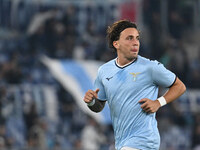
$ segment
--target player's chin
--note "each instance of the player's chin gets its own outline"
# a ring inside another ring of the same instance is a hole
[[[131,54],[132,58],[135,58],[133,59],[137,58],[138,54],[138,52],[135,52]]]

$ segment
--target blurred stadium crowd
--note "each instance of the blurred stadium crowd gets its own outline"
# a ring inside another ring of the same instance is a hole
[[[0,149],[27,150],[49,149],[56,150],[114,150],[113,145],[113,133],[111,125],[102,125],[83,113],[74,101],[73,97],[54,79],[45,66],[41,63],[40,59],[42,55],[46,55],[52,58],[61,59],[92,59],[106,62],[117,55],[108,48],[105,36],[107,26],[117,19],[119,19],[119,9],[127,9],[128,5],[133,3],[129,1],[119,2],[105,1],[107,2],[91,1],[82,1],[74,2],[68,1],[60,3],[50,2],[42,3],[42,1],[22,1],[0,0],[0,111]],[[176,74],[186,85],[188,89],[200,92],[200,86],[200,17],[194,15],[194,7],[198,6],[198,10],[200,10],[200,2],[197,0],[192,1],[186,0],[181,1],[175,0],[168,0],[167,17],[167,25],[162,24],[161,2],[154,0],[144,0],[140,3],[141,9],[141,16],[142,20],[138,24],[141,31],[141,46],[140,55],[153,59],[157,59]],[[157,117],[162,141],[161,150],[200,150],[200,115],[199,111],[193,112],[188,106],[191,100],[187,98],[184,102],[184,112],[178,111],[179,103],[174,103],[162,108],[157,114]],[[51,96],[55,96],[57,100],[56,104],[46,104]],[[197,104],[200,105],[200,97],[197,97]],[[196,18],[197,26],[193,23]],[[57,114],[53,117],[51,114]],[[122,4],[125,8],[121,8]]]

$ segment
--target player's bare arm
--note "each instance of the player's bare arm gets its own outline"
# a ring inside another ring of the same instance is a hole
[[[182,81],[177,77],[175,82],[163,96],[163,97],[167,104],[168,103],[169,103],[175,100],[180,96],[186,91],[186,88]],[[146,98],[139,100],[139,103],[142,103],[141,107],[145,112],[149,113],[153,113],[157,111],[161,106],[161,102],[160,104],[159,100],[154,101],[147,98]]]
[[[183,82],[177,77],[175,82],[164,95],[164,99],[165,98],[167,103],[169,103],[175,100],[183,94],[186,90],[186,88]]]
[[[102,101],[98,100],[98,96],[97,95],[99,91],[99,89],[94,90],[96,91],[90,90],[88,90],[85,94],[84,98],[84,102],[88,104],[88,106],[90,109],[91,110],[95,112],[99,112],[102,111],[103,107],[104,109],[105,103],[107,101]]]

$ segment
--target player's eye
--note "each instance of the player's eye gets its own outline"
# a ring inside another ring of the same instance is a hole
[[[127,40],[132,40],[133,38],[133,36],[129,36],[128,35]]]

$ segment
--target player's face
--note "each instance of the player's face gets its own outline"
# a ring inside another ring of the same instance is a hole
[[[138,55],[140,45],[139,38],[139,33],[137,29],[133,28],[127,28],[121,32],[120,37],[118,41],[114,41],[113,43],[115,47],[117,50],[118,58],[127,59],[125,60],[131,61],[137,57]]]

